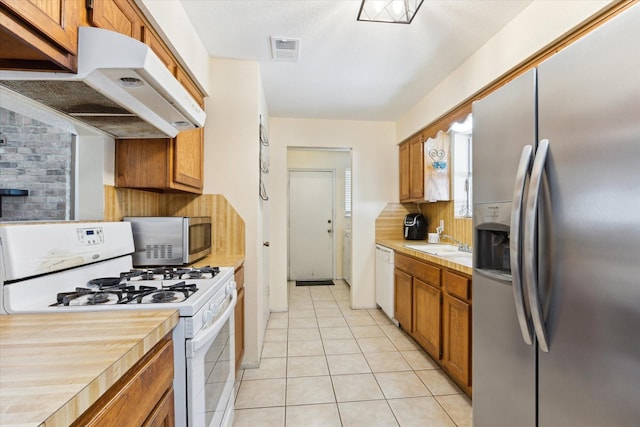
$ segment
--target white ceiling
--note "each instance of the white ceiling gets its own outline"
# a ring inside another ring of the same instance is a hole
[[[270,115],[280,117],[317,118],[359,120],[397,120],[421,99],[443,79],[528,5],[532,1],[478,0],[425,1],[410,25],[364,22],[356,21],[361,0],[180,0],[211,57],[255,61],[259,63]],[[270,36],[301,39],[299,62],[276,62],[271,59]]]

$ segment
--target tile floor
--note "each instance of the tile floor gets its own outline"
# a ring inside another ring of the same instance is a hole
[[[335,286],[318,286],[296,287],[292,281],[289,285],[290,309],[289,313],[272,313],[267,326],[260,367],[239,371],[236,392],[234,427],[247,426],[286,427],[418,426],[425,427],[448,426],[471,426],[471,401],[407,335],[389,321],[381,310],[351,310],[348,284],[337,280]]]

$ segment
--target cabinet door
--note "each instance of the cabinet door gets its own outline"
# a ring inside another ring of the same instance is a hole
[[[88,8],[89,10],[89,22],[93,25],[97,27],[114,31],[128,36],[138,40],[142,39],[141,33],[144,24],[138,13],[131,4],[130,0],[93,0]]]
[[[51,40],[68,52],[75,54],[77,53],[77,43],[78,11],[75,4],[71,1],[59,0],[0,0],[0,3],[22,18]]]
[[[451,296],[445,293],[443,299],[443,364],[447,372],[452,376],[467,386],[471,386],[470,365],[470,356],[471,348],[470,331],[471,309],[469,304]]]
[[[204,108],[204,96],[186,73],[181,67],[178,67],[175,74],[177,79],[189,93],[200,106],[200,107]]]
[[[409,142],[410,182],[409,181],[410,193],[410,199],[422,199],[424,196],[424,171],[423,140],[421,134]]]
[[[168,180],[168,162],[169,139],[128,139],[124,140],[116,140],[116,187],[134,188],[161,189],[167,188]]]
[[[394,271],[395,292],[394,299],[394,314],[402,329],[408,332],[412,332],[412,276],[400,270],[396,269]]]
[[[237,373],[240,366],[244,352],[244,305],[245,289],[243,287],[239,289],[235,311],[235,368]]]
[[[173,183],[198,189],[202,189],[203,185],[203,172],[204,130],[201,128],[180,132],[174,140],[173,163]]]
[[[159,58],[165,65],[169,71],[174,75],[176,71],[176,63],[172,55],[163,42],[149,27],[144,26],[142,29],[142,40]]]
[[[175,427],[175,419],[174,396],[173,387],[168,391],[167,391],[162,399],[155,408],[149,417],[145,422],[142,427]]]
[[[64,71],[75,72],[77,68],[77,32],[79,21],[79,12],[80,4],[76,1],[52,0],[43,1],[33,0],[0,0],[0,68],[7,69],[41,71]]]
[[[410,170],[409,143],[405,142],[399,146],[399,196],[400,202],[407,201],[410,197]]]
[[[414,277],[413,282],[413,335],[417,342],[436,360],[440,359],[441,353],[441,290],[430,285]]]

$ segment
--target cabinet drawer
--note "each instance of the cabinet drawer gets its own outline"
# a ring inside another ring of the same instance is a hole
[[[133,367],[115,384],[72,424],[72,427],[83,427],[113,425],[128,427],[141,426],[161,400],[163,396],[171,388],[174,374],[173,355],[173,342],[169,336],[154,347],[146,356]],[[173,406],[173,400],[169,403]]]
[[[396,268],[408,273],[414,277],[433,286],[440,288],[441,281],[440,280],[440,268],[397,253],[395,255],[395,262]]]
[[[470,285],[470,280],[466,277],[447,271],[444,274],[444,280],[446,291],[449,294],[455,296],[464,300],[469,300],[471,296],[470,293],[471,290]]]

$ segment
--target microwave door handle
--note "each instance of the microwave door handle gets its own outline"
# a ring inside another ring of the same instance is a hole
[[[237,292],[234,288],[232,292],[225,300],[225,301],[230,297],[230,302],[221,316],[207,327],[199,332],[197,338],[187,341],[186,346],[186,358],[192,358],[218,334],[226,321],[230,318],[234,311],[237,299]]]
[[[189,235],[190,235],[189,231],[190,223],[188,218],[183,218],[183,222],[182,245],[183,248],[182,253],[182,260],[183,264],[187,264],[189,261],[190,248],[189,245]]]

